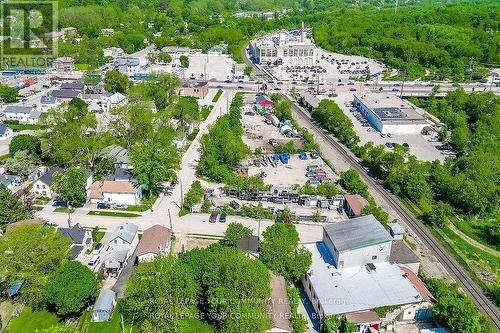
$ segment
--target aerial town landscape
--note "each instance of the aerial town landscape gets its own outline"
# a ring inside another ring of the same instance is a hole
[[[397,1],[308,0],[236,1],[214,0],[90,0],[8,1],[1,2],[0,99],[0,332],[13,333],[287,333],[500,333],[500,3],[493,0]]]

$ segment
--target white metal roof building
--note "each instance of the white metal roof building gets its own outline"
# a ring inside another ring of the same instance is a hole
[[[114,307],[116,303],[115,299],[116,297],[115,292],[109,289],[102,289],[94,305],[92,312],[92,320],[95,322],[100,322],[107,321],[111,319]]]
[[[416,133],[420,133],[424,127],[430,125],[424,116],[417,112],[417,109],[406,101],[393,94],[383,93],[369,93],[365,94],[354,94],[354,105],[368,120],[372,126],[382,133],[398,133],[403,134]]]

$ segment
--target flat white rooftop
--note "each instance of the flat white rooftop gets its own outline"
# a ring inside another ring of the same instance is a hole
[[[406,101],[393,94],[385,93],[367,93],[365,94],[355,94],[355,97],[364,104],[366,108],[370,109],[380,120],[387,122],[399,122],[403,121],[407,122],[409,121],[413,122],[417,121],[425,123],[425,118],[417,112],[417,109]]]
[[[318,242],[313,244],[309,244],[305,246],[312,254],[312,264],[307,276],[313,286],[325,315],[340,314],[372,309],[383,306],[408,304],[422,302],[424,299],[399,267],[390,263],[378,264],[375,270],[368,271],[365,266],[336,270],[333,258],[323,242]]]

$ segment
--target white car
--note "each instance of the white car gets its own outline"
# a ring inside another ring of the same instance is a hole
[[[93,268],[97,266],[97,265],[100,261],[100,256],[98,255],[93,255],[91,259],[89,260],[88,265],[91,268]]]

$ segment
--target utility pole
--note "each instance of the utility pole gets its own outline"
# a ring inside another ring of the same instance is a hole
[[[469,65],[470,77],[470,81],[472,81],[472,77],[474,72],[475,72],[476,64],[477,64],[474,57],[471,57],[469,60]]]
[[[180,197],[181,207],[180,206],[181,210],[183,206],[183,190],[182,179],[180,179],[179,183],[180,183],[181,199]]]
[[[169,217],[170,229],[173,234],[173,229],[171,215],[170,209],[168,209],[168,215]]]
[[[395,10],[394,14],[397,14],[399,0],[396,0],[395,6]]]
[[[402,98],[403,92],[406,76],[406,71],[404,70],[401,71],[402,79],[402,83],[400,91],[400,96],[398,97]]]

